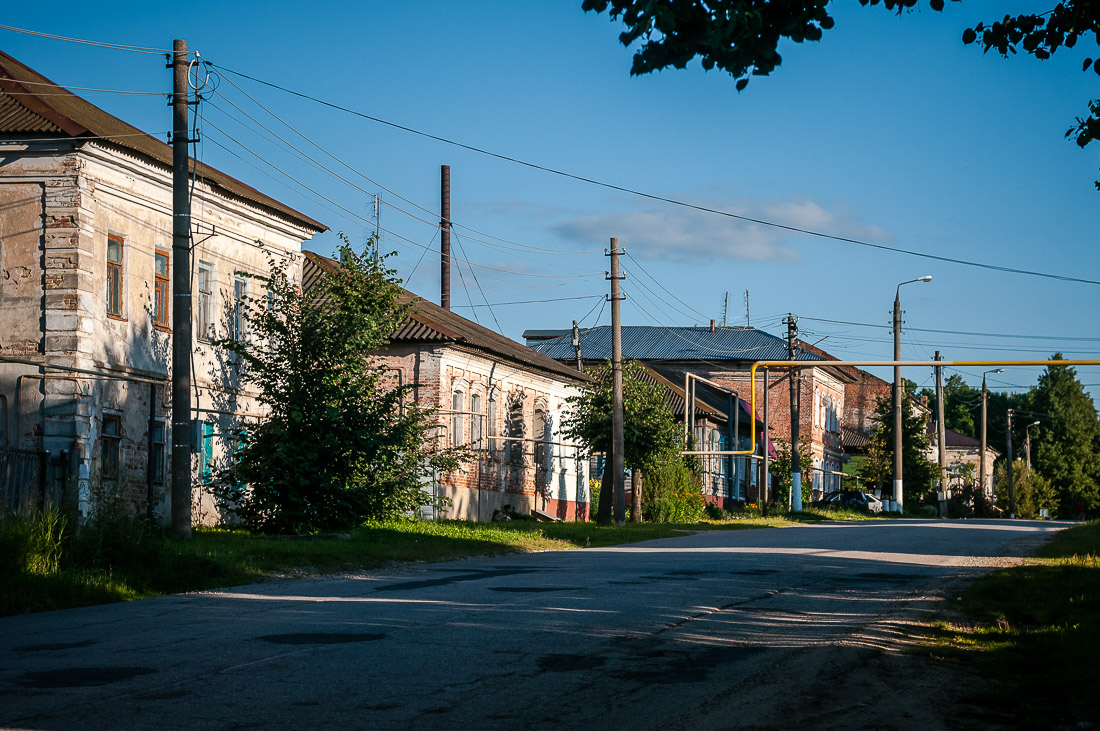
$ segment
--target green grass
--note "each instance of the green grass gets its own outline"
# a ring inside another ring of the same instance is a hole
[[[751,511],[691,524],[631,524],[605,527],[594,523],[540,523],[526,521],[480,524],[457,521],[391,521],[368,524],[351,530],[346,540],[253,536],[238,530],[197,528],[191,541],[177,542],[139,522],[117,517],[74,532],[56,514],[0,520],[0,616],[113,602],[250,583],[278,576],[293,576],[373,570],[397,562],[432,562],[520,551],[542,551],[601,547],[683,535],[686,531],[731,530],[785,526],[834,520],[861,520],[869,517],[858,512],[809,510],[799,514],[773,514],[766,519]]]
[[[991,693],[980,700],[993,709],[1013,709],[1013,723],[1021,727],[1070,726],[1100,718],[1100,696],[1095,689],[1095,666],[1100,653],[1100,522],[1063,530],[1037,553],[1037,558],[1022,566],[999,570],[980,578],[963,593],[961,602],[955,602],[969,621],[939,624],[931,630],[928,641],[936,653],[961,662],[974,663],[993,681]]]

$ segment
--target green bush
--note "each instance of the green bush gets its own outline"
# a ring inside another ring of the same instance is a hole
[[[705,512],[706,504],[702,495],[696,491],[686,493],[670,494],[652,501],[647,512],[643,510],[643,516],[647,522],[668,523],[687,523],[700,521]]]

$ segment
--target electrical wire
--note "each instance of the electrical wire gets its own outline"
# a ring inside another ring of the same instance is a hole
[[[294,177],[251,149],[242,143],[206,117],[205,122],[247,152],[285,177],[365,224],[373,223],[364,217],[345,207]],[[516,276],[556,279],[583,278],[598,276],[602,276],[605,272],[593,272],[585,274],[563,275],[542,274],[510,270],[470,261],[464,258],[460,260],[473,266]],[[377,227],[392,236],[418,248],[427,248],[423,245],[385,227]],[[460,257],[454,257],[457,261]]]
[[[47,82],[41,82],[4,78],[0,81],[5,81],[9,80],[21,85],[26,85],[43,86],[68,90],[74,90],[103,93],[108,94],[133,95],[154,96],[171,96],[171,92],[162,92],[140,91],[107,89],[83,87],[58,84]],[[36,92],[30,92],[34,95],[38,95]],[[16,94],[23,94],[23,92],[16,92]],[[1,93],[12,94],[6,91]]]
[[[1100,281],[1022,269],[931,254],[822,232],[724,211],[597,180],[541,165],[425,132],[345,107],[218,65],[207,62],[215,68],[313,102],[387,126],[473,152],[541,171],[635,196],[755,224],[829,240],[932,260],[995,271],[1047,278],[1063,281],[1095,285],[1100,285]]]
[[[991,333],[924,328],[907,328],[913,331],[983,337],[994,337],[1028,339],[1039,339],[1065,341],[1100,342],[1100,338],[1094,337],[1084,337],[1037,335]],[[808,320],[819,322],[878,328],[892,329],[892,325],[859,322],[810,317],[801,318]]]
[[[436,232],[433,236],[428,246],[424,248],[419,259],[408,276],[403,282],[407,289],[410,284],[413,276],[426,255],[431,248],[430,247],[432,243],[434,243],[436,237],[441,229],[437,228]]]
[[[567,301],[583,300],[588,299],[603,298],[605,295],[589,295],[585,296],[565,297],[527,300],[491,303],[491,306],[504,306]],[[484,305],[462,305],[457,307],[480,307]],[[596,308],[594,306],[588,314]]]
[[[491,306],[489,305],[488,300],[477,278],[476,274],[471,267],[470,272],[486,306],[489,310],[492,317],[497,326],[497,330],[499,334],[503,335],[503,330]],[[466,256],[457,233],[452,230],[451,232],[455,239],[456,245],[461,253]],[[476,313],[476,309],[473,311]],[[461,268],[460,275],[461,277]]]
[[[353,173],[402,201],[431,216],[435,216],[437,212],[416,203],[368,176],[314,141],[298,129],[276,114],[230,79],[222,77],[232,86],[251,101],[311,145]],[[523,250],[560,254],[587,253],[601,253],[600,249],[582,251],[572,250],[552,249],[524,244],[490,234],[455,221],[450,220],[452,230],[457,227],[504,243],[511,244]],[[382,201],[387,205],[415,218],[413,214],[398,207],[388,201]],[[226,99],[232,105],[251,119],[260,123],[230,101]],[[206,62],[209,67],[218,68],[212,64]],[[478,240],[468,235],[467,239]],[[489,242],[480,241],[489,246]]]
[[[641,271],[670,296],[685,307],[701,317],[704,321],[709,318],[701,312],[682,300],[666,288],[642,266],[641,262],[636,258],[629,254],[625,254]]]
[[[33,138],[3,138],[0,143],[5,144],[13,143],[18,144],[26,144],[67,141],[77,141],[81,142],[90,141],[98,141],[102,140],[111,141],[122,138],[133,137],[157,137],[154,135],[142,132],[143,133],[134,133],[100,136],[102,135],[58,136]],[[171,133],[166,131],[162,134],[167,137]]]
[[[26,29],[5,25],[0,25],[0,29],[56,40],[105,48],[113,50],[118,50],[157,55],[167,54],[171,55],[175,52],[172,50],[113,43],[68,37]]]

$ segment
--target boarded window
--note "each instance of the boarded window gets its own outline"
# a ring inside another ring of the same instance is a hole
[[[157,250],[155,254],[155,266],[154,325],[166,329],[169,325],[169,261],[168,252]]]
[[[124,243],[120,236],[110,235],[108,238],[106,262],[107,266],[106,285],[106,296],[107,314],[116,317],[122,317],[122,304],[124,277],[123,252]]]

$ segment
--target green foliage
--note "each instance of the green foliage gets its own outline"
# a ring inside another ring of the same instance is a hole
[[[1041,508],[1048,510],[1051,516],[1057,515],[1059,508],[1058,492],[1052,483],[1036,471],[1028,469],[1025,460],[1014,460],[1013,471],[1013,488],[1015,496],[1016,515],[1020,518],[1039,518]],[[1007,480],[1007,460],[1000,460],[994,469],[994,491],[997,507],[1007,513],[1009,509],[1009,494]]]
[[[772,440],[776,450],[776,455],[769,464],[769,472],[771,476],[771,502],[784,508],[791,504],[791,491],[793,483],[792,457],[790,443],[777,438]],[[808,506],[812,496],[812,477],[813,459],[808,436],[804,435],[800,438],[799,459],[802,501],[804,506]]]
[[[683,493],[670,493],[651,502],[648,507],[648,511],[644,513],[645,521],[653,523],[692,523],[701,519],[705,515],[706,503],[700,492],[691,491]]]
[[[678,456],[670,456],[654,463],[645,470],[642,493],[642,518],[648,522],[692,522],[699,519],[701,513],[695,514],[696,508],[702,512],[705,502],[698,479],[692,469],[689,461]]]
[[[69,539],[67,517],[55,507],[37,511],[29,517],[13,513],[0,519],[0,574],[11,575],[25,572],[35,574],[56,574],[60,569],[63,542]]]
[[[236,462],[212,486],[224,505],[252,531],[266,533],[308,533],[344,529],[368,519],[407,514],[432,499],[420,486],[433,470],[450,471],[470,456],[463,450],[441,448],[430,433],[430,412],[405,397],[415,385],[390,386],[385,366],[368,354],[384,345],[408,313],[410,305],[400,303],[401,289],[383,260],[355,253],[344,238],[340,266],[327,272],[309,292],[301,292],[288,277],[287,265],[271,261],[271,276],[259,278],[266,294],[248,297],[243,313],[251,336],[245,340],[222,339],[216,343],[239,358],[244,379],[254,385],[270,416],[245,437]]]
[[[1094,404],[1077,378],[1075,368],[1052,363],[1039,378],[1037,386],[1031,394],[1031,405],[1034,412],[1049,415],[1051,426],[1033,431],[1034,453],[1033,463],[1037,471],[1050,481],[1058,495],[1058,513],[1064,517],[1071,517],[1076,511],[1076,504],[1083,501],[1086,509],[1094,510],[1100,506],[1100,424]],[[1061,354],[1056,354],[1051,361],[1061,360]]]
[[[938,477],[938,466],[926,458],[929,445],[929,440],[922,417],[917,409],[907,407],[902,409],[902,445],[903,501],[914,506],[932,487],[932,482]],[[882,490],[893,484],[894,433],[894,414],[891,396],[884,396],[876,403],[876,416],[877,426],[872,435],[868,458],[860,464],[859,476],[868,480]]]
[[[612,20],[621,20],[627,28],[618,38],[625,47],[635,46],[631,75],[640,75],[672,67],[681,69],[698,57],[704,70],[721,69],[734,77],[737,91],[745,89],[752,76],[767,76],[783,63],[778,46],[788,40],[798,43],[818,40],[836,23],[827,10],[831,0],[808,0],[796,3],[747,0],[681,0],[674,3],[649,0],[582,0],[583,11],[607,12]],[[1003,56],[1016,53],[1018,47],[1040,60],[1049,58],[1060,48],[1073,48],[1080,38],[1100,40],[1100,0],[1061,0],[1053,10],[1043,4],[1040,14],[1005,15],[1003,20],[979,24],[962,32],[963,44],[980,43],[986,52],[994,48]],[[1078,119],[1065,135],[1082,147],[1100,136],[1100,99],[1089,103],[1089,116]],[[917,8],[919,0],[858,0],[864,6],[881,6],[899,13]],[[1086,58],[1082,67],[1084,72],[1100,74],[1100,59]],[[944,0],[929,0],[928,6],[934,11],[943,11]]]
[[[647,484],[649,477],[648,468],[677,453],[680,442],[680,431],[671,410],[665,402],[663,387],[647,377],[644,368],[635,361],[624,361],[623,366],[624,441],[624,466],[628,469],[644,468]],[[579,393],[568,398],[569,409],[562,422],[564,436],[585,446],[591,452],[609,454],[612,444],[612,365],[608,362],[588,370],[594,381]],[[601,490],[598,516],[601,523],[610,521],[611,489]]]

